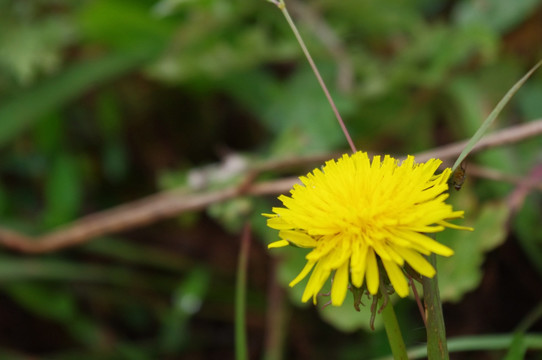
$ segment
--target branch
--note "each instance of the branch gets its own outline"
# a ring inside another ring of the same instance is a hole
[[[30,237],[15,231],[0,227],[0,245],[18,251],[26,253],[45,253],[84,243],[94,238],[137,228],[179,215],[184,212],[202,210],[212,204],[225,201],[243,195],[259,196],[268,195],[274,195],[287,192],[298,180],[297,176],[272,181],[257,183],[248,182],[241,185],[205,193],[187,194],[179,190],[165,191],[103,211],[83,217],[64,227],[41,236],[35,237]],[[486,136],[472,151],[476,152],[489,148],[517,142],[521,140],[536,136],[542,133],[542,119],[528,123],[508,128]],[[281,162],[274,161],[260,165],[247,173],[247,177],[254,179],[256,173],[315,162],[321,163],[325,159],[333,157],[329,154],[295,159],[288,159]],[[416,159],[421,162],[433,157],[444,159],[449,159],[459,155],[466,141],[463,141],[416,155]]]
[[[45,253],[80,244],[97,237],[137,228],[154,223],[158,221],[174,217],[184,212],[201,210],[214,203],[222,202],[241,195],[272,195],[283,192],[293,186],[298,178],[287,178],[274,181],[248,185],[243,191],[239,191],[238,187],[232,187],[206,193],[188,195],[176,190],[162,192],[100,212],[83,217],[66,226],[39,237],[29,237],[14,231],[0,227],[0,245],[19,251],[27,253]]]
[[[474,148],[472,152],[479,152],[486,149],[519,142],[519,141],[542,134],[542,119],[538,119],[524,124],[513,126],[497,131],[482,138]],[[421,153],[415,156],[418,162],[423,162],[431,158],[450,159],[458,156],[469,141],[465,140]]]

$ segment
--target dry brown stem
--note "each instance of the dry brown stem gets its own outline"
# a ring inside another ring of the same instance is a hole
[[[177,190],[162,192],[106,210],[80,218],[72,223],[42,236],[30,237],[15,231],[0,227],[0,245],[18,251],[28,253],[45,253],[80,244],[97,237],[141,227],[164,219],[171,218],[184,212],[202,210],[212,204],[225,201],[241,195],[261,196],[278,194],[287,192],[298,179],[294,177],[265,182],[255,183],[249,182],[242,185],[203,193],[187,194]],[[542,119],[528,123],[508,128],[487,136],[475,147],[474,152],[489,148],[517,142],[523,139],[530,138],[542,133]],[[258,166],[247,173],[247,177],[256,178],[255,173],[318,162],[331,158],[330,154],[294,159],[288,159],[281,162],[274,161]],[[463,141],[416,155],[417,161],[424,161],[432,157],[447,159],[458,156],[467,141]]]

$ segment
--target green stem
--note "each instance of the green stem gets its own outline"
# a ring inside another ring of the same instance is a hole
[[[382,318],[384,323],[385,329],[392,352],[393,356],[395,360],[408,360],[406,349],[395,313],[391,301],[383,308],[382,313]]]
[[[437,274],[432,278],[423,277],[422,282],[423,286],[426,315],[427,347],[428,360],[448,360],[449,358],[442,307],[438,286]],[[436,258],[435,254],[431,254],[428,259],[432,266],[436,268]]]
[[[273,3],[280,9],[288,23],[298,42],[308,61],[310,66],[314,73],[326,97],[343,132],[353,153],[357,152],[356,147],[333,100],[329,91],[328,90],[326,85],[303,40],[285,5],[284,0],[268,0]]]
[[[248,257],[250,245],[250,225],[248,222],[244,228],[241,240],[241,244],[239,254],[236,283],[235,306],[235,360],[247,360],[248,358],[246,326],[246,321],[245,317],[246,311],[246,291],[247,273]]]

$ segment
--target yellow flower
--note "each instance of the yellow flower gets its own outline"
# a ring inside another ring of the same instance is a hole
[[[295,184],[289,197],[282,194],[279,198],[285,206],[273,208],[274,214],[266,214],[268,227],[279,230],[280,240],[269,244],[269,248],[292,245],[313,250],[306,255],[307,264],[289,286],[294,286],[312,271],[301,300],[305,302],[311,298],[316,302],[316,297],[326,281],[334,271],[331,294],[332,305],[339,306],[344,302],[349,283],[360,289],[366,280],[366,288],[372,295],[377,294],[380,282],[378,261],[380,260],[392,285],[399,296],[406,297],[410,291],[402,269],[406,261],[415,271],[426,277],[433,277],[436,269],[422,256],[432,253],[450,257],[454,251],[424,234],[442,231],[445,227],[468,230],[473,229],[452,224],[446,220],[461,218],[464,212],[453,210],[451,205],[445,203],[451,170],[447,168],[440,175],[434,175],[442,161],[435,159],[417,165],[412,156],[401,162],[387,155],[382,159],[376,155],[371,162],[366,152],[358,152],[350,156],[345,154],[338,161],[329,160],[321,170],[317,169],[300,179],[303,185]]]

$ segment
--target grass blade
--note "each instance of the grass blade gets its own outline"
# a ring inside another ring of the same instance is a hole
[[[455,171],[459,165],[467,156],[482,137],[506,105],[515,94],[523,85],[527,80],[542,64],[542,59],[534,66],[509,90],[485,120],[480,127],[472,137],[467,144],[452,167],[452,171]]]

